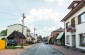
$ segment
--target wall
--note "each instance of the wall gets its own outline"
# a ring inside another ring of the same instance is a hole
[[[85,51],[85,47],[78,46],[80,45],[80,38],[79,34],[84,33],[85,33],[85,23],[83,23],[76,26],[77,31],[76,34],[76,47],[82,49],[84,49]]]
[[[0,36],[0,40],[3,38],[7,38],[7,36]]]
[[[6,41],[2,40],[0,40],[0,50],[5,49],[6,43]]]
[[[11,27],[10,25],[7,29],[7,36],[8,36],[14,31],[18,31],[22,33],[22,26],[20,25],[12,25]],[[27,32],[27,28],[29,31],[29,28],[25,27],[24,28],[23,34],[24,34],[26,38],[28,33],[29,35],[29,32]]]

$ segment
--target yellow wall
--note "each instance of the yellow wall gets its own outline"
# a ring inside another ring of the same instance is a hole
[[[6,43],[6,41],[4,40],[0,40],[0,50],[3,49],[5,49]]]
[[[60,32],[53,32],[53,36],[55,39]]]

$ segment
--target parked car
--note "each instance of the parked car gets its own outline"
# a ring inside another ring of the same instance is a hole
[[[17,41],[15,40],[8,40],[7,42],[7,46],[16,46],[17,45]]]
[[[43,42],[46,44],[48,44],[48,42]]]

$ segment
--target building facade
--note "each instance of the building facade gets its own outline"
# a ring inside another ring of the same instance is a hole
[[[60,33],[64,31],[65,30],[61,27],[59,28],[58,29],[53,31],[51,34],[51,39],[50,37],[51,40],[52,45],[53,44],[57,44],[57,40],[56,39],[59,34]]]
[[[74,47],[80,49],[85,50],[85,0],[75,0],[70,4],[71,5],[67,8],[72,10],[60,21],[64,21],[65,31],[65,45],[70,47]]]
[[[7,31],[7,36],[9,36],[13,31],[17,31],[22,33],[22,25],[20,24],[15,24],[8,26]],[[23,33],[25,37],[28,37],[30,33],[30,29],[26,26],[24,26]]]

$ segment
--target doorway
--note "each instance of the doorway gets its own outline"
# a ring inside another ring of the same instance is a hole
[[[76,39],[75,35],[72,35],[72,46],[76,48]]]

